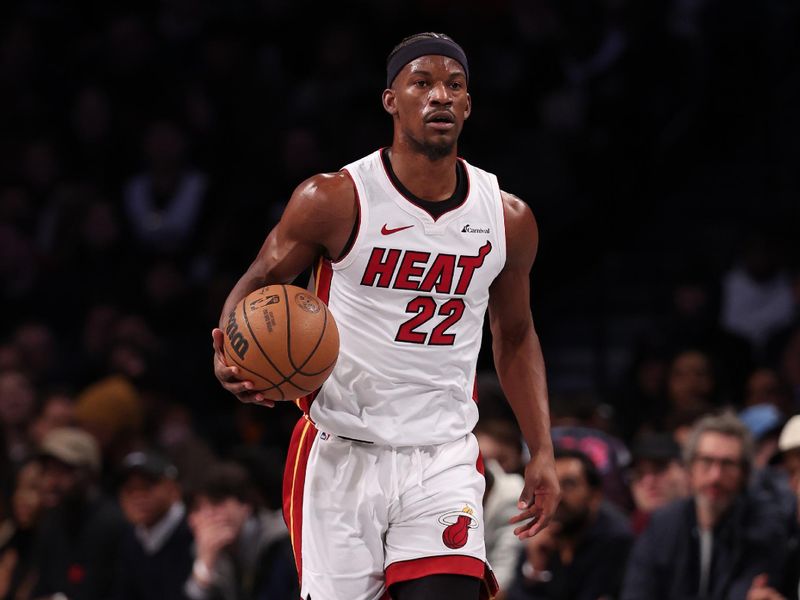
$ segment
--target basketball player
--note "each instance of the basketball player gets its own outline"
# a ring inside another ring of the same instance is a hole
[[[295,429],[284,476],[284,516],[290,529],[304,600],[355,600],[448,598],[462,600],[492,597],[498,589],[485,559],[482,516],[483,466],[472,431],[479,414],[472,394],[484,315],[489,310],[496,370],[531,452],[517,514],[512,520],[521,539],[533,536],[548,523],[560,498],[551,442],[543,360],[529,306],[529,275],[538,245],[537,225],[526,203],[499,189],[496,177],[457,158],[457,140],[471,109],[468,62],[462,48],[444,34],[422,33],[403,40],[389,55],[383,105],[394,121],[393,144],[333,173],[313,176],[295,190],[278,225],[268,235],[256,259],[230,292],[222,312],[221,324],[244,295],[270,283],[288,282],[315,263],[315,290],[336,317],[341,339],[339,359],[331,376],[314,396],[296,401],[304,412]],[[242,401],[271,406],[235,366],[227,366],[222,353],[223,331],[214,329],[215,373],[224,387]]]

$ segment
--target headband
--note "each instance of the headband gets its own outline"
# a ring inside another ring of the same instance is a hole
[[[418,57],[429,55],[440,55],[452,58],[460,63],[464,70],[467,80],[469,80],[469,70],[466,56],[462,48],[454,41],[444,38],[423,38],[417,41],[402,47],[389,59],[387,66],[387,88],[391,86],[398,73],[409,63]]]

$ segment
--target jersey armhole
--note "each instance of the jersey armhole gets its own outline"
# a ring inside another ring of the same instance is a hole
[[[497,178],[494,174],[491,174],[491,185],[493,194],[497,201],[495,204],[497,228],[498,230],[497,240],[501,259],[501,271],[505,267],[507,254],[507,248],[506,229],[504,203],[502,195]]]
[[[354,224],[347,241],[339,257],[330,261],[334,268],[343,268],[349,265],[354,256],[353,249],[355,247],[361,227],[363,210],[361,199],[361,194],[355,176],[346,168],[341,170],[350,178],[352,183],[356,201],[356,218]]]

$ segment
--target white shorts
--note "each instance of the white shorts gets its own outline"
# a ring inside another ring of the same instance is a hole
[[[378,600],[389,598],[387,590],[392,584],[435,574],[461,574],[483,579],[481,598],[492,598],[498,589],[485,559],[482,500],[485,487],[482,462],[475,437],[471,434],[450,443],[419,447],[390,447],[349,440],[319,430],[304,416],[296,425],[290,446],[284,480],[284,514],[292,539],[303,599],[322,600]]]

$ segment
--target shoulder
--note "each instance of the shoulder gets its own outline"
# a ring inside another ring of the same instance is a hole
[[[693,518],[694,504],[692,498],[688,498],[675,501],[659,509],[653,513],[647,528],[655,531],[660,536],[670,534],[681,534],[685,532],[687,528],[693,526]]]
[[[607,501],[600,505],[598,516],[598,527],[604,535],[615,538],[628,539],[633,539],[633,534],[629,519],[614,505]]]
[[[345,170],[333,173],[323,173],[317,174],[307,179],[298,185],[292,196],[292,202],[308,205],[318,209],[333,208],[340,209],[355,206],[355,190],[352,178]]]

